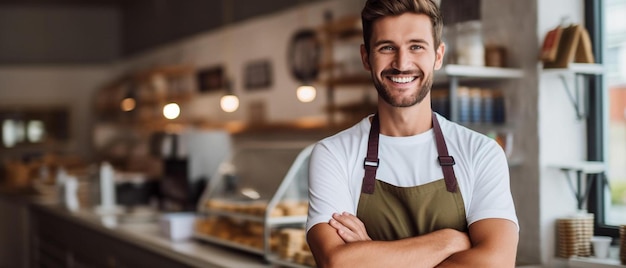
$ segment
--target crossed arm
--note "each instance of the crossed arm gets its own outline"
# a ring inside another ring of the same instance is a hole
[[[355,216],[347,213],[335,214],[329,223],[320,223],[312,227],[307,234],[307,239],[319,267],[415,267],[514,267],[518,238],[517,226],[512,221],[501,219],[486,219],[478,221],[469,226],[469,235],[452,229],[443,229],[424,235],[393,241],[372,241],[367,234],[362,222]]]

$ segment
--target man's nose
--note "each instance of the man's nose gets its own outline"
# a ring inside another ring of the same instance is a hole
[[[394,60],[392,64],[392,67],[398,70],[405,70],[410,69],[412,62],[410,54],[407,50],[399,49],[396,54],[394,58]]]

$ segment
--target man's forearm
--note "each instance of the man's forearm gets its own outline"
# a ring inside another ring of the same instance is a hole
[[[332,246],[317,246],[323,244],[319,239],[337,239],[336,230],[327,224],[318,224],[309,231],[309,241],[319,267],[348,267],[352,266],[365,267],[433,267],[453,254],[469,247],[469,241],[465,233],[450,229],[440,230],[426,235],[393,241],[362,241],[347,243],[340,241]],[[333,244],[326,241],[326,245]]]
[[[515,267],[517,248],[519,237],[517,229],[515,224],[507,220],[499,219],[487,219],[475,223],[470,226],[470,236],[473,242],[472,248],[459,252],[453,254],[439,265],[436,267],[487,267],[485,268],[494,267]]]
[[[502,256],[498,256],[491,252],[474,247],[468,250],[460,252],[453,254],[445,260],[435,267],[439,268],[456,267],[454,268],[471,267],[499,267],[497,268],[514,267],[515,265],[515,258],[507,258]]]

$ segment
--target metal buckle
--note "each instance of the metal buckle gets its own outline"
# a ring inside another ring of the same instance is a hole
[[[438,156],[438,160],[440,165],[443,166],[450,166],[455,165],[455,161],[453,157],[451,156]]]
[[[364,161],[364,168],[377,168],[379,165],[379,160],[378,158],[374,160],[375,159],[371,159],[365,158]]]

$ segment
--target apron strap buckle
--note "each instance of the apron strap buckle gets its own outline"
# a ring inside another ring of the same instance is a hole
[[[369,158],[368,160],[367,156],[364,160],[364,168],[367,169],[377,169],[377,168],[379,165],[379,160],[378,158],[374,159]]]
[[[438,156],[438,159],[440,166],[450,166],[455,165],[455,161],[453,157],[451,156]]]

